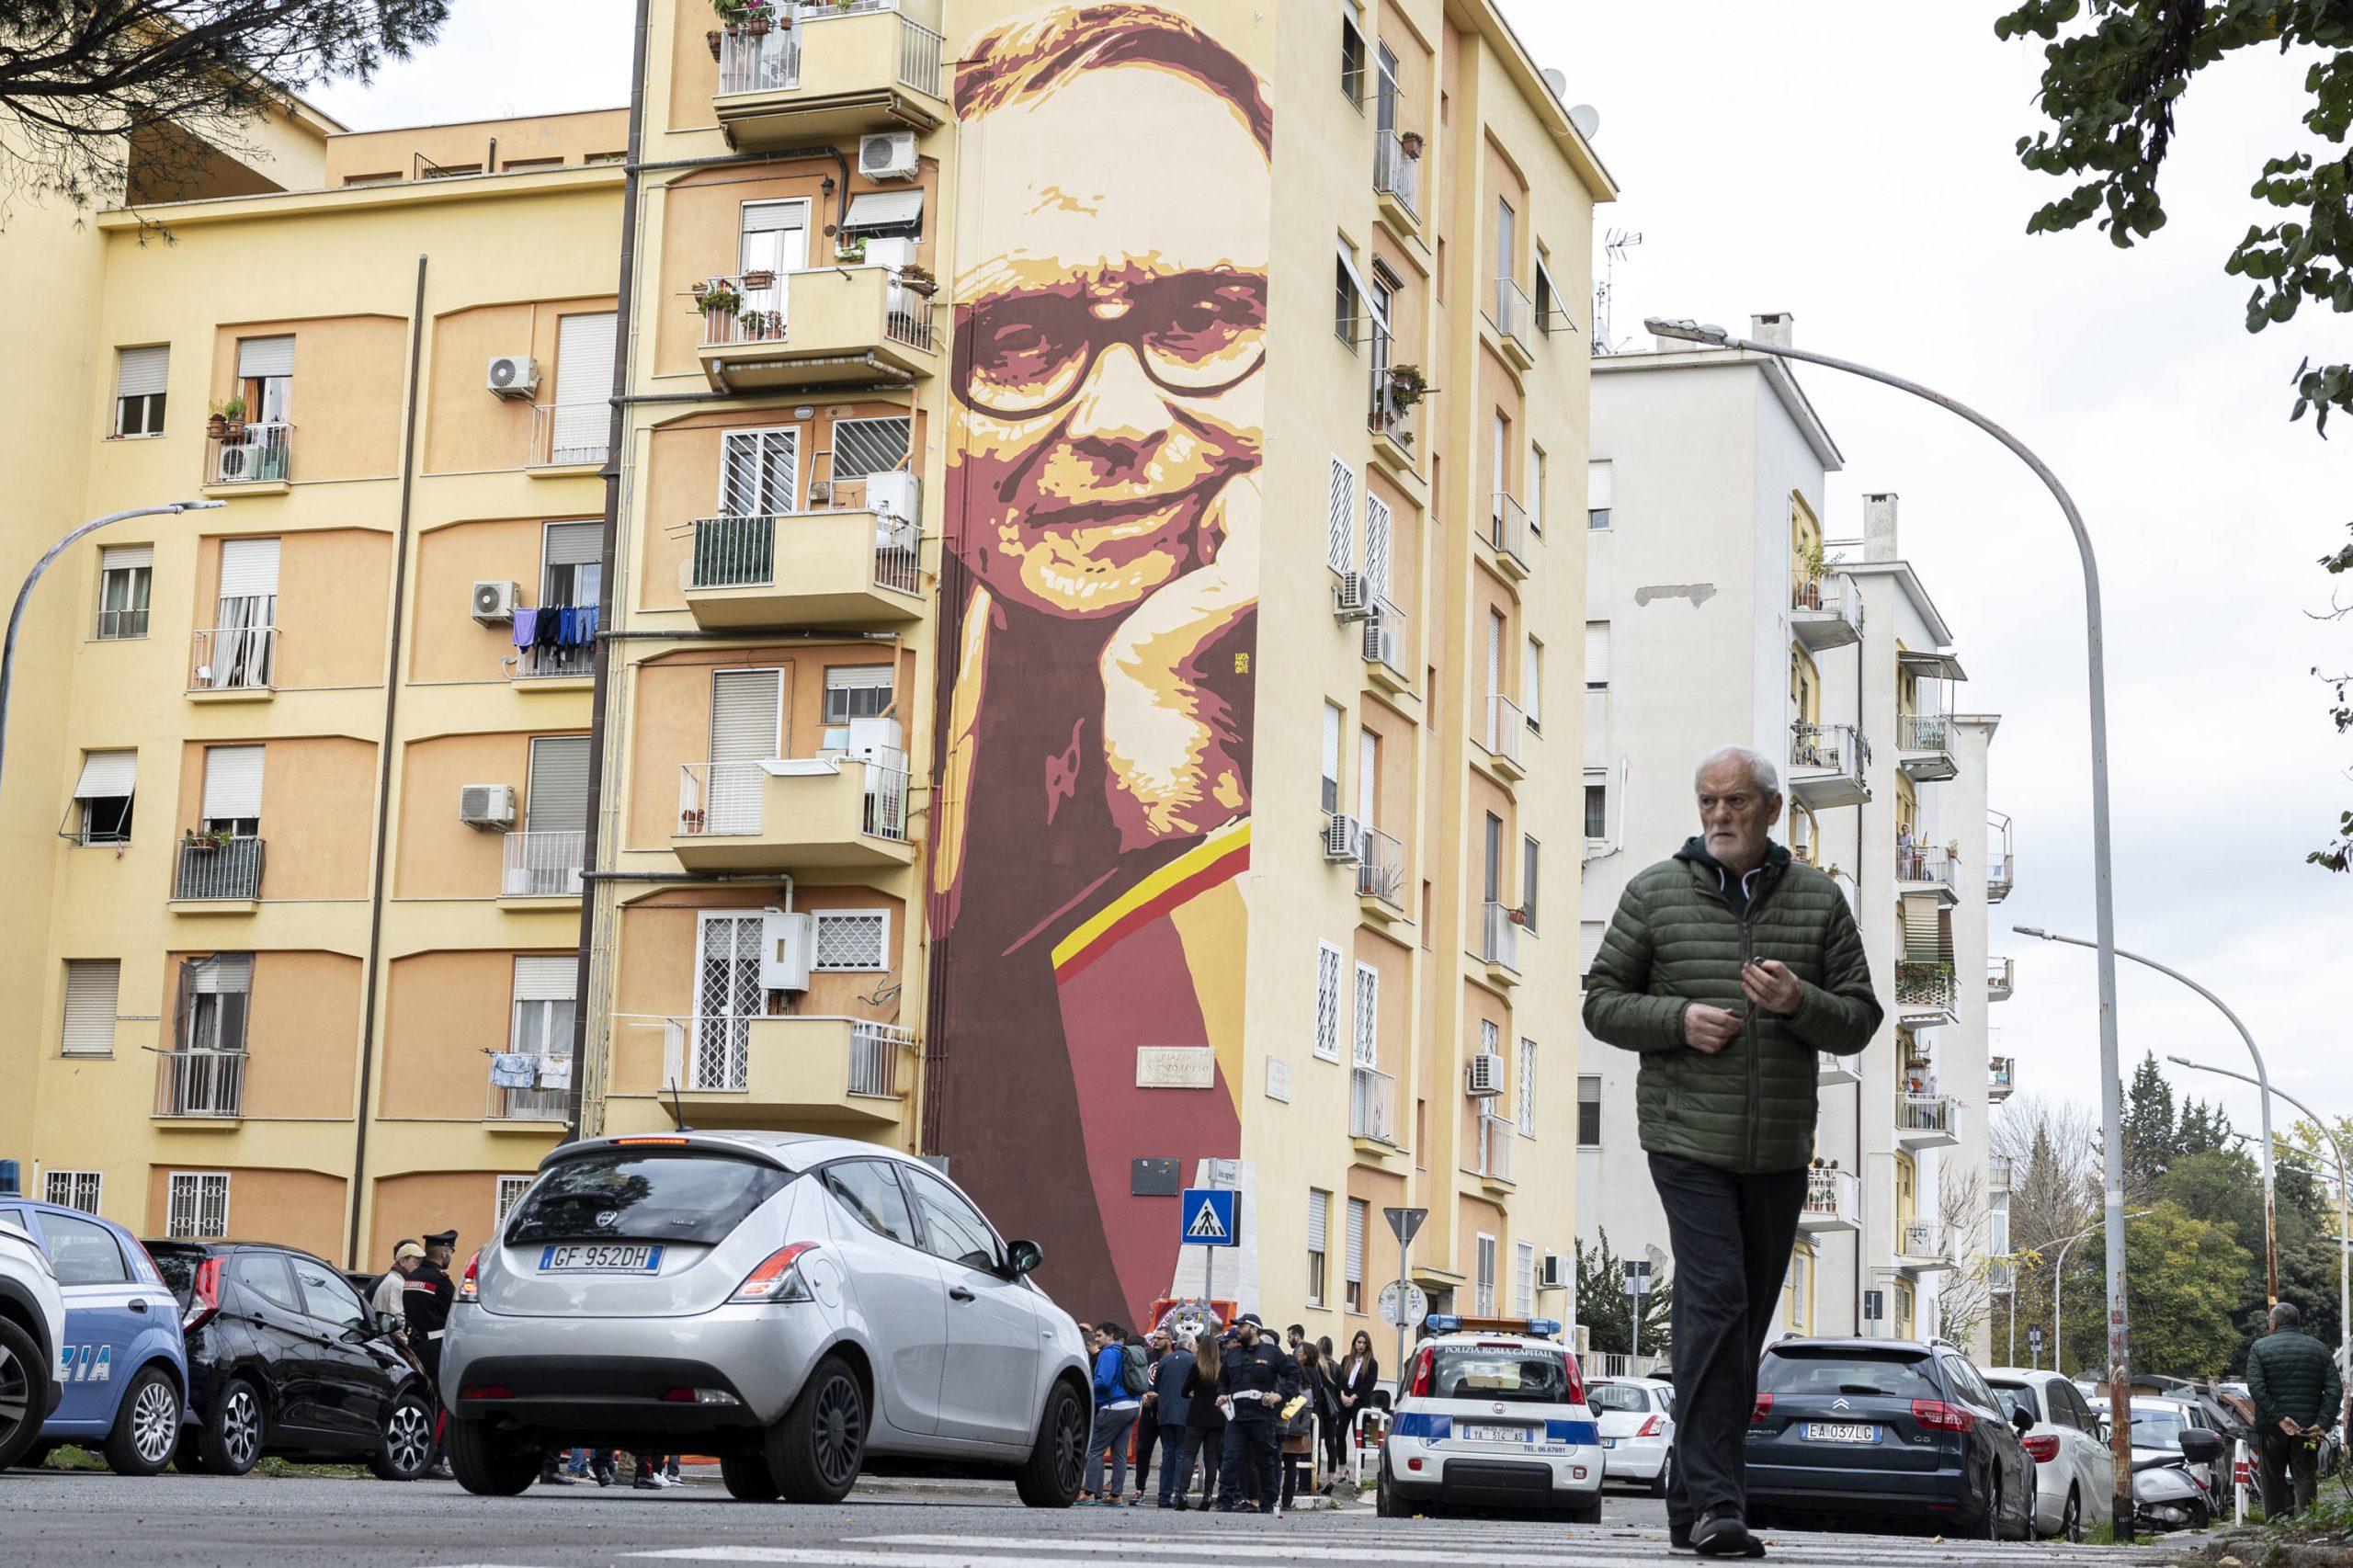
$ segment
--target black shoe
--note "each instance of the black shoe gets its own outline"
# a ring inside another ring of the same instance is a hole
[[[597,1469],[592,1471],[594,1482],[600,1488],[608,1487],[616,1483],[618,1478],[615,1471],[611,1469]]]
[[[443,1480],[454,1479],[447,1460],[436,1461],[425,1473],[424,1479]]]
[[[550,1471],[542,1473],[540,1478],[540,1484],[554,1486],[570,1486],[576,1483],[574,1478],[560,1471]]]
[[[650,1474],[637,1476],[632,1483],[632,1489],[652,1490],[662,1489],[661,1483]]]
[[[1711,1557],[1746,1556],[1751,1540],[1741,1515],[1729,1508],[1711,1510],[1700,1517],[1691,1530],[1692,1550],[1699,1555]]]
[[[1671,1551],[1688,1553],[1693,1551],[1691,1528],[1688,1523],[1669,1523],[1669,1544]]]

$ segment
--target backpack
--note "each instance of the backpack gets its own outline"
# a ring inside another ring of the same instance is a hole
[[[1134,1345],[1122,1346],[1121,1374],[1122,1386],[1128,1393],[1140,1395],[1148,1390],[1148,1378],[1143,1351]]]

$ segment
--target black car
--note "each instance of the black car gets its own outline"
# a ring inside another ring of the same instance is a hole
[[[1749,1522],[1754,1526],[1803,1515],[1836,1516],[1885,1528],[1926,1527],[1943,1536],[2030,1540],[2036,1495],[2034,1465],[2004,1407],[1962,1350],[1947,1341],[1790,1337],[1770,1345],[1759,1365],[1757,1395],[1745,1446]]]
[[[181,1471],[242,1475],[266,1454],[366,1464],[381,1479],[412,1480],[430,1464],[436,1412],[430,1389],[388,1331],[391,1322],[370,1312],[335,1267],[308,1254],[278,1245],[153,1239],[144,1244],[182,1308],[189,1378],[186,1423],[175,1462]]]

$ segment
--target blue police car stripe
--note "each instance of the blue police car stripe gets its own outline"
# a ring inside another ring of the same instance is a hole
[[[1442,1415],[1415,1412],[1408,1412],[1398,1415],[1390,1429],[1394,1436],[1428,1441],[1445,1440],[1450,1437],[1451,1417]]]
[[[1565,1420],[1547,1420],[1545,1440],[1549,1443],[1562,1443],[1588,1446],[1597,1445],[1599,1440],[1597,1424],[1591,1421]]]

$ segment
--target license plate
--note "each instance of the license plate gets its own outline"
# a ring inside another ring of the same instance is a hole
[[[1604,1437],[1601,1440],[1601,1446],[1606,1449],[1614,1449],[1619,1439],[1615,1437]]]
[[[1807,1422],[1803,1427],[1803,1437],[1809,1441],[1861,1444],[1875,1443],[1879,1431],[1875,1425],[1868,1424]]]
[[[658,1271],[663,1248],[657,1244],[581,1244],[544,1246],[539,1265],[539,1272],[625,1272],[652,1274]]]
[[[1523,1445],[1530,1441],[1530,1430],[1523,1426],[1460,1425],[1455,1428],[1457,1437],[1465,1441]]]

